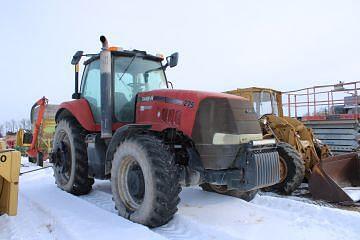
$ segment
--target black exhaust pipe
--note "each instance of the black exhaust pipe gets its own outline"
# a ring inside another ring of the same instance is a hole
[[[105,36],[100,36],[100,40],[102,44],[102,48],[100,54],[100,59],[101,89],[101,138],[112,138],[112,133],[113,99],[112,87],[111,70],[111,53],[108,48],[108,42]]]

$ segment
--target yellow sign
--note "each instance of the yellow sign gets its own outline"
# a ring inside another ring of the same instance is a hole
[[[18,187],[20,168],[21,155],[19,151],[9,150],[0,151],[0,213],[6,213],[10,216],[13,216],[17,214],[18,196]]]

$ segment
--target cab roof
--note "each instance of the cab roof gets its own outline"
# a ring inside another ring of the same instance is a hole
[[[117,48],[120,50],[112,50],[116,48],[112,47],[110,48],[111,53],[113,56],[117,56],[134,57],[134,56],[146,59],[160,62],[165,59],[161,56],[158,56],[150,54],[149,54],[145,51],[135,49],[131,50],[124,50]],[[99,59],[100,57],[100,53],[96,53],[98,54],[89,54],[90,56],[90,58],[84,61],[84,65],[87,65],[93,61]]]
[[[238,88],[234,90],[227,91],[224,93],[228,93],[232,94],[240,92],[264,92],[262,91],[269,92],[279,94],[283,93],[280,91],[269,88],[252,87],[248,87],[250,88]]]

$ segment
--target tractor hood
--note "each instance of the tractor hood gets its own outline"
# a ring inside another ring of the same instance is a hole
[[[189,90],[167,89],[163,89],[161,90],[156,90],[139,93],[139,96],[160,96],[184,100],[201,100],[207,98],[218,98],[237,99],[246,100],[246,98],[224,93],[220,93],[201,91]]]
[[[165,90],[157,90],[139,93],[137,104],[137,122],[142,122],[146,119],[148,124],[153,124],[156,120],[160,121],[160,124],[167,123],[174,127],[178,128],[193,139],[200,143],[212,143],[214,134],[218,133],[238,135],[241,134],[255,134],[260,136],[261,132],[257,118],[253,108],[248,100],[242,97],[223,93],[218,93],[201,91],[164,89]],[[154,112],[155,116],[149,117],[150,112]],[[145,111],[150,109],[153,111]],[[163,126],[156,130],[160,130]]]

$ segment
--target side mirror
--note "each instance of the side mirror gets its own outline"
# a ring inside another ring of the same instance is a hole
[[[79,63],[83,55],[83,51],[77,51],[73,57],[71,63],[71,64],[75,66],[75,91],[73,95],[72,96],[73,99],[80,99],[80,95],[78,86],[79,72]]]
[[[71,63],[73,65],[74,65],[78,64],[83,54],[83,51],[77,51],[73,57]]]
[[[178,63],[178,59],[179,55],[178,52],[176,52],[166,58],[168,66],[172,67],[171,68],[176,66]]]

